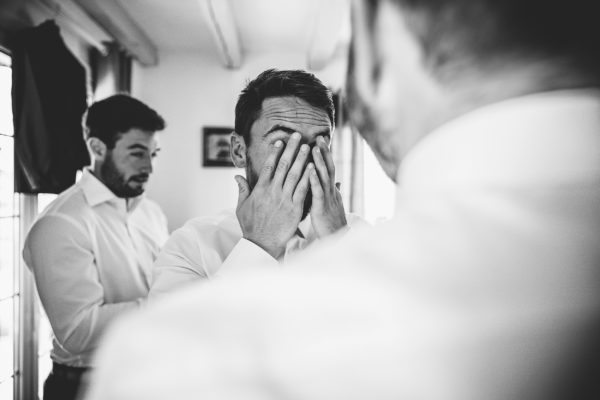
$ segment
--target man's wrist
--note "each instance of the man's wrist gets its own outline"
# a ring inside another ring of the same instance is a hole
[[[244,235],[243,238],[253,243],[257,246],[261,248],[266,252],[272,257],[277,260],[283,256],[285,252],[285,245],[269,244],[262,240],[258,239],[248,236]]]
[[[315,217],[313,220],[313,225],[317,233],[318,237],[324,237],[335,234],[341,231],[346,229],[348,226],[347,220],[344,218],[343,220],[335,222],[332,221],[328,223],[326,222],[322,224],[318,224]],[[320,228],[317,227],[320,226]]]

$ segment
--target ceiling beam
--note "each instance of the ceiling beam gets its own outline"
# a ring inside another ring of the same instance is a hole
[[[2,16],[0,20],[2,26],[7,29],[11,30],[21,29],[37,25],[48,19],[54,19],[61,28],[68,30],[91,46],[96,47],[100,52],[105,52],[104,42],[112,38],[72,0],[12,0],[3,3]]]
[[[237,27],[231,8],[230,0],[199,0],[205,18],[211,33],[222,63],[226,68],[233,69],[237,69],[242,65],[243,59],[242,49]]]
[[[78,37],[82,39],[105,54],[106,50],[103,42],[111,39],[107,32],[103,29],[82,10],[80,6],[71,0],[62,0],[58,2],[54,0],[39,0],[39,3],[45,3],[47,6],[56,10],[57,16],[58,24],[65,27],[70,30]]]
[[[337,55],[340,48],[348,45],[350,40],[350,5],[348,0],[329,0],[325,1],[316,1],[313,3],[316,7],[314,11],[314,17],[311,38],[307,52],[307,65],[309,69],[318,71],[324,68]]]
[[[76,35],[84,40],[97,49],[102,53],[106,53],[106,49],[103,42],[105,42],[111,39],[107,32],[94,21],[88,15],[79,5],[73,2],[73,0],[62,0],[59,2],[52,0],[42,0],[46,2],[50,2],[58,5],[59,17],[65,20],[67,25]]]
[[[158,51],[156,46],[117,0],[75,0],[81,7],[121,45],[127,52],[144,66],[154,66],[158,64]]]

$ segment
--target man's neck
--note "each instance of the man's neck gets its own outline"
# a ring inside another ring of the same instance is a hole
[[[517,97],[538,93],[561,90],[590,88],[595,87],[600,87],[600,80],[595,75],[579,73],[574,75],[571,68],[561,63],[541,62],[525,62],[510,66],[500,66],[490,70],[472,73],[469,77],[448,86],[449,100],[449,105],[444,116],[445,122],[484,106]]]
[[[106,184],[104,180],[102,178],[100,166],[100,164],[96,162],[94,162],[90,167],[89,165],[88,169],[93,176],[95,177],[106,186]]]

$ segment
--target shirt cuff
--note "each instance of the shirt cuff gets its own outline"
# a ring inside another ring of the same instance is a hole
[[[233,249],[223,263],[218,273],[219,277],[225,276],[246,274],[254,272],[276,268],[279,268],[279,262],[259,246],[248,240],[242,238]]]

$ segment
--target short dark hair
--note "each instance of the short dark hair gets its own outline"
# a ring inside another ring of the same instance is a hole
[[[333,127],[335,114],[331,91],[314,75],[302,70],[286,70],[268,69],[260,74],[243,89],[238,99],[235,110],[235,131],[244,137],[245,141],[249,144],[251,127],[259,116],[262,109],[263,101],[268,98],[292,96],[303,100],[312,106],[326,112]]]
[[[508,59],[543,59],[559,61],[586,72],[596,72],[600,63],[600,25],[599,20],[600,2],[595,0],[394,0],[407,14],[407,25],[422,44],[427,64],[432,70],[440,70],[460,59],[473,62],[476,67]],[[377,0],[370,0],[371,5],[377,4]]]
[[[122,133],[134,128],[153,132],[163,130],[165,126],[163,118],[154,110],[139,100],[125,94],[117,94],[96,102],[90,106],[84,115],[83,119],[84,131],[84,138],[96,137],[103,141],[109,149],[114,148],[116,142]]]

